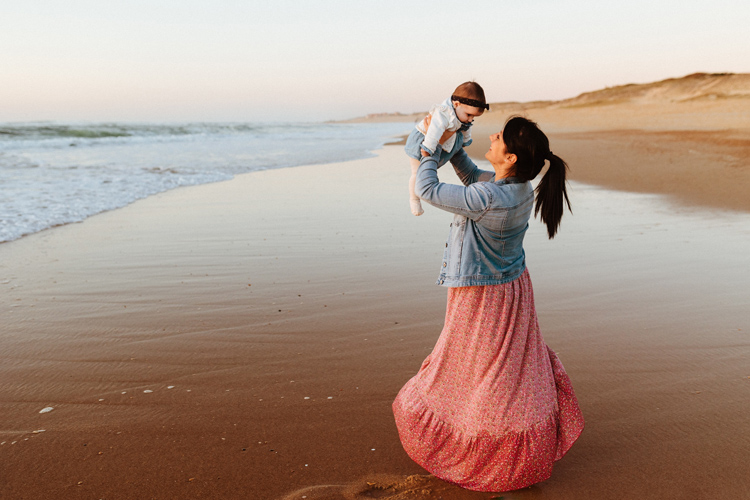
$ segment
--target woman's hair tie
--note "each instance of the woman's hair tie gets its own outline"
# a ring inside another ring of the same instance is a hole
[[[554,155],[552,151],[550,150],[547,154],[545,158],[545,159],[550,160],[554,157]]]
[[[483,102],[478,100],[460,96],[452,95],[451,98],[452,101],[457,101],[463,104],[470,106],[476,107],[476,108],[489,110],[490,109],[489,105]]]

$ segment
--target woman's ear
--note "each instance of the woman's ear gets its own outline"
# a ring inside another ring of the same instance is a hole
[[[506,157],[507,162],[512,166],[513,164],[514,166],[517,161],[517,155],[513,154],[507,154]]]

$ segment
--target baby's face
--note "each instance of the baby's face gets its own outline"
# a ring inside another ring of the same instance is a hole
[[[457,117],[463,123],[471,123],[477,117],[483,114],[484,110],[476,107],[460,103],[457,101],[453,101]]]

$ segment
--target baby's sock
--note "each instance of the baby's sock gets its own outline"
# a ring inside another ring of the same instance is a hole
[[[416,175],[421,161],[410,157],[411,175],[409,181],[409,190],[410,208],[413,215],[418,216],[422,215],[424,212],[422,208],[420,199],[415,192]]]
[[[424,212],[419,199],[410,199],[410,205],[411,211],[413,215],[418,216],[422,215]]]

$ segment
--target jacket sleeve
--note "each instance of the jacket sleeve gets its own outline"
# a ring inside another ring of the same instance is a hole
[[[456,173],[463,184],[467,186],[476,182],[490,182],[494,181],[495,173],[479,169],[469,157],[467,153],[461,148],[450,160]]]
[[[464,216],[476,221],[479,221],[489,208],[492,200],[492,194],[482,182],[468,186],[462,186],[439,182],[437,172],[438,160],[440,156],[441,148],[439,147],[433,156],[423,158],[417,173],[415,191],[419,197],[437,208],[456,214]]]
[[[421,146],[428,154],[432,155],[435,151],[439,143],[439,141],[442,135],[446,130],[448,126],[448,119],[442,111],[438,107],[432,114],[430,124],[425,134],[425,138]]]

